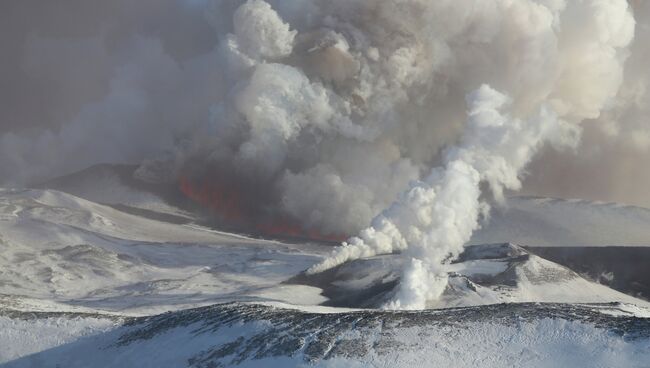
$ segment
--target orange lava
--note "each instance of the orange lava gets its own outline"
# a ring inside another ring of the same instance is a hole
[[[181,176],[178,182],[179,189],[187,198],[200,205],[209,209],[231,226],[237,228],[248,229],[260,234],[273,237],[285,237],[302,238],[323,241],[339,242],[345,240],[347,236],[331,234],[323,234],[318,231],[304,229],[300,224],[285,217],[277,216],[270,219],[260,220],[249,214],[254,210],[248,208],[243,200],[244,195],[238,191],[237,186],[220,183],[216,180],[194,180]]]
[[[210,183],[204,182],[197,185],[192,183],[187,178],[181,177],[179,180],[179,189],[189,199],[218,213],[226,221],[230,223],[239,223],[244,220],[243,209],[239,207],[241,202],[238,193],[234,190],[230,190],[216,183]]]

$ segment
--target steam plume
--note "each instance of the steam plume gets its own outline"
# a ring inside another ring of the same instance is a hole
[[[309,272],[316,273],[353,259],[398,251],[411,259],[396,298],[388,307],[399,309],[421,309],[425,307],[427,300],[435,299],[444,289],[446,277],[441,267],[445,259],[458,256],[474,231],[478,228],[481,211],[487,210],[487,204],[480,202],[480,184],[483,180],[489,184],[497,199],[502,198],[503,189],[520,189],[519,174],[537,150],[548,140],[558,144],[576,144],[578,135],[575,127],[561,120],[544,105],[530,120],[522,121],[501,113],[509,102],[506,96],[484,85],[468,96],[469,116],[467,127],[459,145],[447,151],[445,155],[445,168],[435,168],[424,181],[415,183],[388,209],[374,219],[371,227],[362,231],[360,237],[353,237],[330,258],[311,268]]]
[[[323,235],[360,234],[311,271],[321,270],[351,259],[398,250],[411,261],[392,307],[421,308],[444,288],[444,262],[459,253],[487,210],[491,197],[480,189],[487,184],[497,202],[505,190],[519,190],[526,165],[541,150],[555,168],[554,149],[574,147],[580,130],[610,132],[606,141],[636,140],[639,150],[647,146],[641,132],[646,132],[647,69],[641,67],[646,50],[648,4],[635,3],[634,12],[626,0],[467,0],[445,1],[411,0],[267,0],[162,1],[144,2],[115,1],[117,9],[79,29],[51,32],[47,24],[25,31],[24,46],[14,62],[43,88],[82,85],[93,93],[71,93],[69,118],[49,124],[46,116],[23,131],[14,124],[0,136],[0,176],[4,183],[22,183],[40,180],[102,162],[143,162],[137,174],[147,178],[164,178],[178,184],[184,192],[238,220],[243,217],[257,226],[277,217]],[[97,63],[68,55],[88,55]],[[74,73],[97,76],[97,82]],[[44,79],[43,75],[76,76]]]

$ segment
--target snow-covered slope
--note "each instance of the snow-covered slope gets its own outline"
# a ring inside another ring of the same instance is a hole
[[[300,273],[323,258],[332,246],[308,242],[288,243],[255,239],[216,231],[190,223],[171,222],[117,209],[54,190],[0,190],[0,195],[0,362],[9,367],[86,367],[91,366],[188,367],[349,366],[478,366],[643,366],[650,358],[650,333],[648,303],[581,277],[573,271],[511,243],[470,246],[458,261],[449,266],[450,282],[441,299],[430,303],[431,308],[464,307],[410,313],[344,309],[339,307],[377,307],[391,296],[400,274],[400,257],[388,255],[353,262],[310,279]],[[552,302],[561,304],[529,304],[525,302]],[[224,302],[244,302],[252,304],[214,304]],[[643,218],[634,212],[631,219]],[[627,304],[602,304],[616,301]]]
[[[159,214],[172,215],[188,221],[194,216],[178,206],[183,203],[176,188],[165,183],[152,183],[139,179],[136,174],[138,166],[134,165],[100,164],[74,173],[53,179],[35,186],[37,188],[61,191],[96,203],[121,206],[121,208],[130,208],[148,211]]]
[[[543,258],[563,265],[593,280],[617,290],[646,300],[650,300],[650,253],[650,247],[633,247],[629,246],[621,247],[604,247],[600,246],[592,247],[531,247],[527,249]]]
[[[530,246],[650,246],[650,209],[611,203],[592,202],[583,200],[570,200],[534,197],[509,197],[503,206],[495,206],[489,219],[472,239],[471,244],[490,244],[510,242]],[[138,179],[137,166],[127,165],[109,165],[105,164],[96,166],[40,184],[41,188],[62,191],[94,202],[169,214],[191,219],[193,214],[179,208],[183,202],[176,188],[162,182],[154,184]]]
[[[258,305],[227,304],[180,311],[147,318],[132,319],[122,326],[113,319],[70,314],[30,315],[14,314],[11,320],[0,316],[0,326],[4,332],[13,324],[22,326],[14,335],[17,339],[24,338],[25,325],[48,330],[56,322],[79,335],[75,341],[70,341],[70,333],[61,337],[62,342],[43,339],[39,348],[35,342],[24,347],[24,351],[0,352],[0,361],[8,361],[7,367],[200,367],[478,367],[646,367],[650,354],[650,319],[635,317],[626,305],[509,304],[454,309],[412,312],[392,312],[362,311],[340,314],[303,312]]]
[[[490,218],[483,228],[474,234],[471,244],[484,244],[510,242],[532,246],[650,246],[650,210],[645,208],[609,203],[602,203],[579,200],[570,200],[530,197],[512,197],[507,199],[505,206],[494,208]]]
[[[469,246],[458,261],[448,266],[449,282],[440,299],[429,303],[429,308],[443,308],[503,303],[540,302],[581,303],[596,303],[619,302],[630,303],[650,308],[649,302],[627,295],[585,278],[570,269],[542,258],[519,246],[509,243],[502,244]],[[293,278],[290,282],[312,285],[324,289],[324,295],[330,298],[329,305],[352,307],[378,307],[390,299],[400,276],[402,258],[392,255],[385,255],[347,263],[321,274],[310,276],[303,275]]]
[[[320,259],[331,249],[327,246],[307,243],[293,244],[255,239],[219,232],[191,224],[178,224],[154,220],[127,213],[64,193],[50,190],[0,190],[0,292],[4,305],[20,303],[34,309],[100,311],[115,311],[150,314],[154,312],[225,301],[280,301],[303,305],[326,303],[333,305],[375,307],[390,297],[399,275],[400,257],[387,255],[346,264],[327,274],[301,280],[298,274]],[[510,302],[604,302],[619,301],[644,305],[645,302],[585,279],[571,270],[537,256],[515,244],[471,246],[457,263],[450,266],[450,283],[442,298],[429,306],[448,307]]]
[[[324,251],[322,246],[306,244],[294,245],[248,238],[219,232],[193,225],[182,225],[157,221],[129,214],[64,193],[47,190],[0,190],[0,293],[6,296],[0,300],[6,305],[19,303],[29,305],[31,309],[50,308],[69,310],[87,309],[110,311],[152,312],[234,299],[283,300],[289,290],[302,293],[306,303],[316,303],[323,300],[317,290],[306,287],[278,287],[279,283],[313,264]]]

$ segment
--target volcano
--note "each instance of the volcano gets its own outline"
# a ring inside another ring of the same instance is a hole
[[[9,367],[30,366],[43,361],[70,367],[93,365],[106,366],[144,363],[198,367],[217,366],[302,365],[328,366],[373,361],[377,364],[396,362],[397,366],[422,363],[421,350],[441,364],[458,355],[454,351],[473,349],[480,356],[494,350],[482,347],[486,338],[504,348],[492,366],[500,366],[506,361],[518,364],[548,362],[582,365],[574,360],[601,346],[601,353],[590,356],[589,363],[623,357],[631,366],[644,364],[650,342],[649,310],[644,272],[630,273],[628,260],[650,258],[650,248],[637,246],[647,212],[639,208],[535,198],[509,198],[514,215],[504,209],[476,236],[492,237],[509,215],[518,217],[517,227],[502,236],[516,240],[523,234],[534,241],[539,224],[561,214],[571,218],[576,213],[598,211],[600,220],[625,228],[629,237],[620,239],[621,246],[612,246],[613,239],[594,235],[591,223],[580,226],[578,220],[566,223],[571,230],[554,232],[552,248],[547,242],[520,244],[512,241],[471,245],[447,267],[449,281],[441,297],[428,303],[430,310],[418,312],[378,312],[397,290],[403,257],[388,254],[350,262],[315,276],[303,272],[331,252],[332,243],[302,240],[283,241],[221,231],[201,223],[202,215],[192,210],[178,193],[159,185],[139,185],[124,166],[102,166],[51,182],[52,189],[3,189],[0,193],[0,242],[2,246],[0,285],[0,359]],[[562,335],[550,340],[546,336],[561,326]],[[570,345],[572,354],[563,354],[557,344]],[[158,347],[170,344],[184,348],[160,351]],[[457,366],[472,366],[473,360],[460,360]],[[36,331],[48,331],[47,335],[33,340]],[[462,331],[480,331],[481,339]],[[577,242],[597,245],[579,248]],[[454,332],[453,341],[442,337]],[[112,189],[97,183],[111,183]]]

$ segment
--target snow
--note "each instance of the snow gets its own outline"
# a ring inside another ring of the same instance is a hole
[[[598,312],[609,315],[619,317],[630,316],[634,316],[642,318],[650,318],[650,309],[646,308],[633,304],[628,304],[620,303],[622,304],[617,304],[615,308],[605,308],[601,307],[597,309]]]
[[[292,300],[304,294],[307,303],[321,302],[316,291],[306,288],[296,288],[291,292],[280,292],[277,285],[318,261],[329,248],[312,244],[292,244],[248,238],[215,231],[194,225],[179,225],[139,217],[60,192],[36,190],[0,190],[0,292],[15,299],[30,300],[29,305],[37,306],[39,298],[45,304],[67,305],[69,311],[79,306],[99,311],[116,311],[133,314],[145,314],[232,300],[278,300],[284,297]]]
[[[540,316],[531,320],[523,319],[518,323],[501,323],[497,321],[457,321],[451,324],[410,323],[400,327],[390,327],[393,322],[377,325],[370,324],[360,329],[345,329],[336,332],[336,344],[315,355],[304,348],[290,347],[287,354],[255,354],[261,349],[274,348],[254,339],[260,336],[276,339],[281,337],[280,325],[270,320],[236,321],[229,325],[212,325],[202,319],[189,324],[181,323],[169,325],[158,331],[145,327],[144,331],[136,327],[111,327],[109,322],[73,318],[66,321],[60,319],[19,322],[46,329],[60,325],[68,331],[65,336],[55,328],[48,341],[38,340],[37,344],[2,356],[6,367],[58,366],[65,367],[150,367],[209,366],[210,362],[220,362],[226,366],[234,362],[240,367],[417,367],[423,366],[486,367],[521,366],[532,367],[645,367],[650,356],[650,338],[629,338],[592,324],[575,320]],[[37,348],[42,348],[42,353],[25,355]],[[306,342],[317,337],[308,335]],[[74,334],[79,340],[69,341]],[[2,318],[3,328],[8,322]],[[22,358],[12,360],[19,353]]]
[[[72,318],[62,317],[55,317],[29,320],[0,316],[0,363],[11,361],[15,359],[75,341],[85,336],[90,336],[110,331],[118,326],[117,321],[108,318],[86,317],[76,317]]]
[[[149,219],[126,213],[64,193],[50,190],[0,190],[0,276],[0,293],[6,295],[1,301],[6,306],[17,303],[35,310],[56,310],[117,312],[130,315],[143,315],[227,301],[279,302],[298,305],[318,305],[327,301],[320,287],[284,282],[320,260],[332,247],[307,243],[293,244],[251,238],[220,232],[193,224],[175,224]],[[480,251],[483,259],[470,259],[449,266],[449,271],[460,276],[451,279],[449,292],[429,306],[437,308],[507,302],[526,302],[533,301],[578,303],[616,301],[647,306],[647,302],[626,295],[585,279],[568,269],[533,255],[515,267],[515,285],[483,285],[468,281],[505,274],[512,267],[510,258],[497,258],[500,248],[483,247]],[[334,286],[361,291],[370,287],[380,279],[384,282],[394,281],[401,265],[397,257],[380,256],[373,259],[346,265],[339,273],[340,279],[332,281]],[[543,209],[540,216],[555,211],[546,207],[551,202],[563,208],[576,203],[536,200]],[[635,209],[629,217],[637,219],[646,212]],[[530,206],[530,200],[519,200],[519,206]],[[522,248],[512,248],[517,255],[527,253]]]
[[[441,299],[430,305],[432,307],[451,307],[505,303],[540,302],[579,303],[604,303],[613,301],[633,304],[646,308],[650,308],[650,302],[630,296],[584,278],[569,269],[531,254],[527,260],[514,266],[514,271],[516,284],[512,286],[500,284],[484,286],[473,284],[476,291],[465,288],[465,283],[452,279],[450,286],[456,288],[455,292],[443,294]],[[452,266],[463,275],[469,277],[488,274],[487,271],[496,276],[507,270],[502,260],[483,260],[460,263]]]
[[[645,307],[650,307],[650,303],[619,292],[600,284],[587,280],[569,269],[534,255],[530,255],[529,259],[515,267],[516,286],[508,287],[500,285],[490,288],[483,288],[484,298],[481,304],[511,302],[534,302],[538,301],[568,303],[599,303],[617,301],[617,302],[632,303]],[[453,306],[476,305],[460,298],[445,306]],[[474,261],[478,263],[504,263],[497,261]],[[469,270],[465,275],[479,274],[479,272]],[[480,266],[478,270],[487,268],[484,266]]]
[[[150,184],[135,178],[137,166],[123,165],[100,164],[72,174],[54,179],[41,185],[44,188],[58,190],[96,203],[112,205],[119,205],[187,218],[188,220],[192,218],[191,214],[170,204],[163,194],[154,192],[150,189],[156,188],[157,184]]]
[[[194,325],[178,326],[132,345],[115,346],[116,339],[129,328],[120,321],[129,316],[146,316],[233,301],[291,309],[295,313],[337,314],[343,317],[365,310],[353,307],[337,308],[321,305],[329,301],[321,285],[291,281],[293,277],[324,258],[331,250],[331,246],[308,242],[290,243],[258,239],[218,231],[194,224],[178,224],[143,217],[55,190],[22,190],[0,189],[0,361],[9,367],[51,366],[55,362],[62,367],[107,366],[171,367],[187,365],[189,359],[239,337],[250,337],[269,323],[262,320],[198,334]],[[340,339],[362,338],[373,346],[364,357],[338,356],[307,363],[303,352],[290,355],[241,361],[240,367],[278,366],[357,367],[455,366],[462,367],[647,366],[650,339],[627,339],[585,322],[542,318],[513,325],[459,321],[457,326],[416,326],[364,333],[348,331]],[[449,265],[450,284],[440,300],[429,302],[431,308],[476,306],[499,303],[554,302],[575,304],[621,302],[609,307],[587,305],[595,311],[613,318],[650,317],[650,303],[590,281],[566,268],[535,255],[514,244],[478,247],[471,257]],[[475,237],[475,241],[517,241],[529,245],[645,245],[650,210],[613,205],[531,198],[513,198],[508,201],[508,212],[496,212],[490,223]],[[400,257],[384,255],[347,264],[335,271],[331,285],[356,295],[381,283],[395,282],[401,266]],[[371,343],[389,333],[401,346],[381,350]],[[16,317],[11,311],[43,311],[55,314]],[[147,197],[151,208],[162,211],[155,197]],[[113,198],[122,200],[134,194],[130,192]]]
[[[256,292],[251,293],[251,296],[259,297],[260,299],[272,301],[285,301],[290,300],[295,306],[312,306],[321,304],[327,301],[329,299],[321,295],[322,290],[315,287],[304,285],[277,285],[279,286],[269,288]]]
[[[641,367],[645,365],[649,356],[650,344],[648,340],[630,343],[588,325],[560,320],[544,319],[535,323],[523,323],[518,326],[506,326],[495,324],[469,324],[460,328],[448,328],[437,331],[427,331],[429,344],[413,344],[419,349],[424,349],[415,354],[415,349],[409,352],[396,351],[382,359],[375,359],[368,361],[366,366],[388,366],[388,362],[394,361],[403,367],[423,366],[486,367],[524,366],[529,367],[587,367],[604,366]],[[420,328],[397,332],[401,339],[416,342],[423,332]]]
[[[446,265],[444,269],[448,275],[448,284],[438,299],[427,302],[427,308],[443,308],[506,303],[545,302],[574,303],[598,303],[619,302],[633,304],[646,308],[650,307],[650,302],[620,292],[586,278],[570,269],[540,257],[519,246],[512,244],[496,244],[490,245],[472,246],[457,262]],[[305,279],[304,283],[323,288],[324,294],[333,298],[334,305],[349,307],[379,307],[391,298],[392,285],[398,280],[404,260],[398,255],[384,255],[347,263],[326,273]]]
[[[505,206],[495,208],[483,228],[475,233],[471,241],[472,244],[485,244],[511,242],[529,246],[650,246],[650,210],[645,208],[621,205],[622,204],[532,197],[512,197],[507,199]]]

